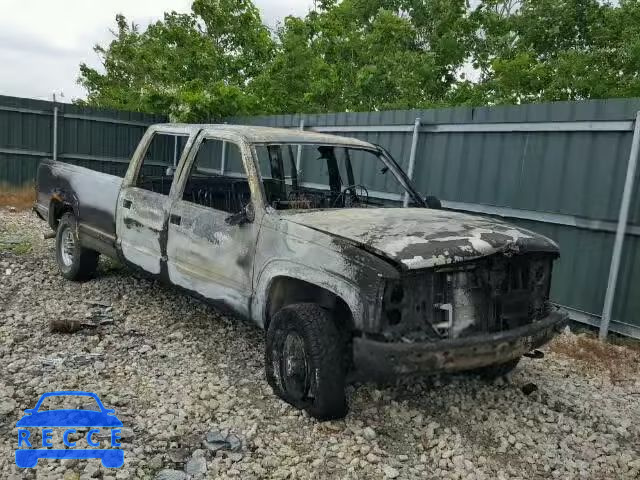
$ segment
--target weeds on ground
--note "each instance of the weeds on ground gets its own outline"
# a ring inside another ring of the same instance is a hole
[[[30,242],[26,240],[18,240],[4,239],[0,238],[0,252],[8,252],[12,253],[16,255],[24,255],[28,253],[32,250],[32,246]]]
[[[552,352],[560,354],[576,360],[584,370],[593,373],[607,373],[612,384],[620,384],[635,380],[640,370],[640,342],[629,339],[612,337],[612,341],[602,343],[594,333],[581,333],[576,335],[562,335],[558,337],[551,343],[550,348]]]
[[[35,199],[35,189],[33,185],[27,184],[20,187],[9,186],[5,184],[0,184],[0,207],[13,207],[19,210],[25,210],[29,209],[33,206]]]

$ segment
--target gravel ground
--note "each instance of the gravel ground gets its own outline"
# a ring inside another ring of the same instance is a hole
[[[599,479],[640,478],[640,350],[622,347],[606,348],[608,365],[617,368],[615,374],[571,355],[579,337],[567,332],[546,349],[545,360],[524,359],[511,377],[488,384],[470,376],[438,377],[384,388],[361,384],[351,392],[351,412],[345,420],[320,424],[274,397],[263,376],[263,333],[246,322],[226,316],[170,288],[129,273],[111,261],[102,260],[98,277],[82,285],[62,280],[54,263],[53,242],[39,239],[46,226],[30,214],[0,210],[0,478],[101,479],[149,478],[172,479],[200,478],[413,478],[498,479],[580,478]],[[18,469],[14,463],[17,433],[15,424],[24,409],[33,407],[41,393],[57,390],[94,390],[123,422],[124,468],[104,469],[98,460],[41,460],[35,469]],[[65,317],[93,325],[71,334],[49,333],[48,321]],[[220,432],[235,434],[242,444],[219,449],[205,440]]]

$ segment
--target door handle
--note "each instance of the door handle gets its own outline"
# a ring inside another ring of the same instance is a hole
[[[130,209],[132,205],[132,201],[128,199],[124,199],[123,202],[123,208]]]
[[[181,223],[181,216],[173,214],[171,214],[169,219],[171,224],[178,225],[182,224]]]

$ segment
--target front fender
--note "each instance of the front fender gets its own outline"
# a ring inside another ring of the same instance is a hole
[[[327,290],[342,299],[347,305],[351,311],[355,326],[360,327],[366,323],[368,312],[365,306],[369,303],[365,299],[363,293],[359,287],[345,278],[331,272],[318,270],[308,265],[285,260],[274,260],[266,263],[256,278],[254,294],[252,301],[252,316],[254,321],[263,328],[266,322],[266,308],[269,291],[274,279],[278,277],[289,277],[316,285]]]

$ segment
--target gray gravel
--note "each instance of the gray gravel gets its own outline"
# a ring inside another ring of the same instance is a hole
[[[351,414],[344,420],[320,424],[274,397],[263,377],[263,332],[244,322],[221,314],[175,290],[127,272],[113,262],[102,260],[98,278],[81,285],[62,280],[54,265],[53,242],[40,240],[45,224],[26,213],[0,211],[0,478],[77,479],[296,478],[449,478],[454,479],[639,478],[640,465],[640,359],[623,348],[611,349],[624,357],[624,371],[616,373],[614,384],[606,372],[560,353],[552,344],[544,360],[524,359],[511,377],[488,384],[470,376],[435,378],[384,388],[362,384],[351,393]],[[42,392],[67,389],[95,391],[124,423],[125,466],[117,470],[104,469],[98,460],[40,461],[36,469],[22,470],[15,467],[13,455],[17,436],[15,424],[25,408],[32,408]],[[48,321],[64,317],[86,324],[76,333],[49,333]],[[572,345],[577,336],[565,333],[555,344]],[[538,389],[525,396],[521,387],[533,383]]]

